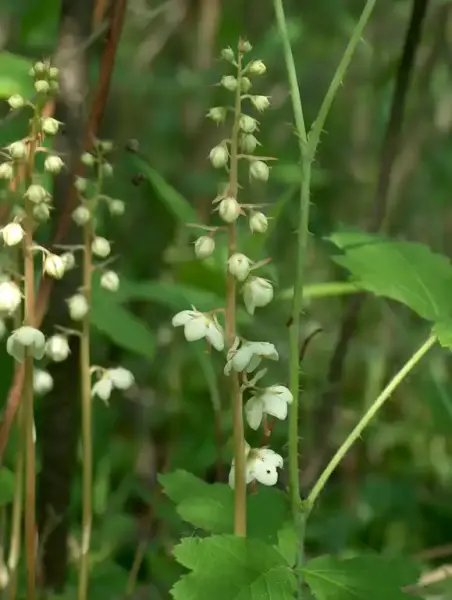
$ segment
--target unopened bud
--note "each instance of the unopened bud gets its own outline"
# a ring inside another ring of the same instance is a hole
[[[211,119],[213,121],[218,124],[223,123],[226,118],[227,113],[226,108],[222,107],[212,107],[207,114],[207,117]]]
[[[87,300],[83,294],[76,294],[67,300],[69,313],[71,318],[75,321],[79,321],[83,319],[87,314],[89,310],[89,306]]]
[[[77,177],[74,185],[79,193],[83,193],[87,190],[88,184],[88,183],[87,179],[81,177]]]
[[[250,228],[252,232],[261,233],[265,233],[268,228],[268,220],[265,214],[261,212],[256,212],[251,215],[249,222]]]
[[[236,91],[238,84],[237,80],[234,76],[226,75],[228,76],[223,76],[221,80],[221,85],[227,90],[232,92]]]
[[[55,362],[61,362],[67,359],[70,353],[70,350],[67,338],[62,335],[57,334],[50,337],[47,341],[45,348],[45,352],[48,357]]]
[[[44,263],[44,272],[51,277],[55,279],[61,279],[65,272],[65,265],[63,259],[59,256],[54,254],[50,254],[45,257]]]
[[[242,77],[240,83],[241,91],[245,93],[246,93],[251,89],[252,85],[252,84],[251,80],[247,77],[243,76],[245,77]]]
[[[12,222],[6,225],[2,230],[2,235],[5,246],[13,246],[19,244],[23,239],[24,235],[24,231],[20,224]]]
[[[45,80],[37,80],[34,85],[36,92],[46,94],[50,91],[50,87],[49,83]]]
[[[235,56],[233,51],[232,48],[228,47],[229,48],[226,48],[221,51],[221,55],[223,59],[231,63],[234,63],[235,61]]]
[[[269,175],[269,168],[266,163],[258,160],[251,162],[250,167],[250,176],[251,178],[265,182],[268,181]]]
[[[111,251],[111,247],[110,243],[106,238],[100,237],[95,237],[92,243],[91,247],[93,254],[101,258],[104,258],[108,257]]]
[[[245,40],[241,40],[239,43],[239,51],[243,53],[246,53],[251,51],[252,50],[252,46],[249,41]]]
[[[42,131],[47,135],[56,135],[59,129],[59,122],[55,119],[51,117],[46,117],[42,119]]]
[[[260,145],[256,137],[252,134],[241,134],[239,141],[239,145],[242,151],[246,154],[253,154],[256,149],[258,145]]]
[[[215,242],[212,236],[200,236],[195,242],[195,254],[197,258],[202,259],[209,257],[214,251],[215,247]]]
[[[270,106],[270,102],[269,97],[261,95],[257,95],[255,96],[251,96],[250,100],[255,107],[259,112],[263,112],[265,110]]]
[[[253,75],[261,75],[265,74],[267,69],[265,64],[260,60],[257,60],[253,61],[248,65],[247,72]]]
[[[55,79],[58,78],[59,74],[59,69],[56,67],[50,67],[49,70],[49,76],[51,79]]]
[[[112,271],[107,271],[101,275],[100,283],[101,287],[108,290],[108,291],[115,292],[119,289],[120,282],[119,277],[116,272]]]
[[[121,216],[124,214],[125,210],[125,204],[122,200],[116,199],[110,200],[109,207],[110,214],[116,216]]]
[[[14,110],[22,108],[25,104],[25,100],[22,96],[18,94],[14,94],[8,99],[8,103],[10,107]]]
[[[36,205],[33,208],[33,216],[36,220],[40,222],[44,222],[48,220],[50,216],[50,209],[47,203],[41,203]]]
[[[38,204],[46,201],[48,197],[48,193],[43,186],[37,184],[33,184],[28,187],[25,193],[25,195],[31,203]]]
[[[111,141],[107,140],[103,140],[98,142],[99,149],[104,153],[108,153],[112,151],[113,149],[113,144]]]
[[[81,157],[81,161],[84,165],[88,167],[92,167],[94,165],[95,161],[95,157],[91,154],[87,152],[84,152]]]
[[[219,208],[219,212],[220,216],[224,221],[228,223],[232,223],[237,220],[241,212],[241,208],[239,203],[237,202],[236,198],[230,196],[224,198],[220,203]]]
[[[223,168],[228,164],[229,154],[227,147],[223,144],[216,146],[210,151],[209,158],[214,168]]]
[[[85,206],[81,205],[76,208],[72,213],[72,218],[77,225],[83,226],[89,222],[91,218],[91,213],[89,209]]]
[[[0,179],[10,180],[13,178],[14,174],[14,168],[12,163],[8,162],[5,162],[0,165]]]
[[[27,155],[27,148],[24,142],[19,141],[17,142],[13,142],[8,148],[11,157],[15,160],[19,160],[24,159]]]
[[[230,273],[239,281],[243,282],[248,276],[250,272],[251,266],[251,262],[249,258],[243,254],[239,253],[235,253],[229,258],[228,263],[228,268]]]
[[[49,156],[45,158],[44,166],[45,170],[50,173],[55,174],[59,174],[64,166],[63,160],[58,156]]]
[[[103,163],[101,166],[101,172],[103,176],[107,177],[111,177],[113,174],[113,168],[111,164],[109,163]]]
[[[239,124],[240,128],[244,133],[249,134],[253,133],[254,132],[258,129],[258,121],[252,117],[251,117],[247,115],[242,115],[240,118]]]
[[[73,253],[71,252],[66,252],[61,254],[61,258],[64,264],[65,270],[66,271],[67,271],[75,267],[75,257]]]
[[[39,61],[35,63],[33,67],[33,73],[36,75],[41,75],[45,73],[46,69],[46,65],[41,61]]]

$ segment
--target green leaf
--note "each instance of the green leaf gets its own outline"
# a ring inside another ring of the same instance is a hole
[[[4,51],[0,51],[0,99],[6,99],[15,94],[19,94],[27,98],[31,97],[33,92],[32,79],[29,74],[31,66],[31,62],[23,57]]]
[[[13,472],[6,468],[0,468],[0,507],[4,506],[8,504],[13,500],[14,494],[15,480],[15,476]]]
[[[404,600],[409,597],[402,591],[403,587],[416,582],[420,572],[414,564],[407,559],[388,558],[374,555],[367,555],[343,560],[329,556],[318,557],[308,562],[303,569],[303,576],[317,600]]]
[[[372,292],[398,301],[406,305],[425,319],[432,321],[443,320],[452,315],[452,266],[445,256],[435,254],[426,246],[418,243],[392,241],[368,234],[356,232],[340,232],[332,235],[329,239],[344,251],[344,255],[334,257],[335,261],[349,270],[362,287]]]
[[[433,328],[433,332],[438,338],[439,343],[444,347],[448,348],[452,348],[452,318],[451,320],[443,321],[436,323]]]
[[[139,169],[146,177],[157,194],[178,221],[185,226],[188,223],[197,223],[199,219],[195,209],[191,205],[176,189],[166,182],[164,178],[159,173],[153,169],[142,159],[136,157]]]
[[[182,519],[196,527],[212,533],[233,533],[234,513],[234,493],[228,485],[219,483],[209,484],[182,469],[173,472],[158,476],[167,496],[176,504],[177,512]],[[271,543],[278,543],[278,534],[289,514],[285,496],[282,492],[274,488],[261,487],[256,494],[250,495],[247,500],[248,522],[248,535],[252,538],[258,538]]]
[[[184,576],[173,586],[171,593],[175,600],[196,600],[212,598],[220,600],[292,600],[296,587],[296,578],[280,553],[274,548],[259,541],[233,536],[213,536],[205,539],[193,538],[185,538],[174,550],[175,559],[193,572]]]

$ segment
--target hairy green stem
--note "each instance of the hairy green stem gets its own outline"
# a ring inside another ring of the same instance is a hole
[[[82,494],[83,499],[82,514],[82,533],[78,595],[78,600],[86,600],[88,595],[89,567],[89,555],[92,521],[92,482],[93,474],[92,421],[91,377],[90,372],[91,361],[90,356],[90,309],[82,322],[80,346],[81,403],[82,417],[82,455],[83,459]],[[91,245],[92,241],[92,230],[90,221],[84,228],[83,279],[83,292],[90,308],[91,305],[92,255]]]
[[[246,537],[246,522],[247,518],[246,495],[245,460],[243,409],[243,402],[238,373],[232,371],[229,377],[231,387],[234,439],[234,463],[235,475],[234,498],[234,533],[238,536]],[[238,144],[241,110],[242,55],[239,42],[237,65],[237,89],[235,94],[234,117],[230,147],[229,194],[236,198],[238,193]],[[227,277],[226,308],[226,330],[227,344],[229,349],[234,342],[236,334],[236,279],[228,270]],[[228,229],[228,258],[236,252],[237,238],[236,222],[232,222]]]
[[[436,342],[437,338],[432,334],[410,358],[389,383],[375,400],[349,435],[337,451],[328,464],[313,487],[306,501],[306,507],[309,512],[312,509],[319,495],[322,491],[331,475],[340,463],[348,451],[354,443],[361,435],[364,430],[379,410],[394,391],[413,369],[421,359]]]

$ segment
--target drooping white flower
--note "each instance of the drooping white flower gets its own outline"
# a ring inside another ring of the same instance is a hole
[[[195,254],[197,258],[202,259],[209,257],[214,251],[215,247],[215,240],[210,236],[200,236],[195,242],[194,246]]]
[[[33,378],[33,389],[37,395],[43,395],[49,392],[53,389],[54,382],[52,376],[47,371],[39,369],[34,369]]]
[[[234,349],[228,352],[227,361],[224,371],[224,375],[229,375],[232,370],[239,372],[245,372],[250,373],[258,367],[262,359],[265,358],[272,360],[279,360],[279,355],[274,345],[268,342],[254,342],[244,341],[239,349]]]
[[[67,300],[69,313],[71,318],[75,321],[79,321],[83,319],[87,315],[89,308],[88,301],[84,295],[79,293],[74,295]]]
[[[229,271],[238,281],[243,282],[249,275],[252,262],[246,255],[239,253],[233,253],[228,260],[228,267]]]
[[[278,419],[282,420],[286,419],[288,411],[288,405],[292,403],[293,399],[292,393],[287,387],[279,385],[273,385],[258,391],[249,399],[245,406],[245,413],[248,424],[252,429],[257,430],[263,419],[264,414],[268,414]]]
[[[196,341],[205,337],[216,350],[221,351],[224,349],[224,336],[223,331],[216,318],[208,316],[196,310],[185,310],[176,314],[172,320],[173,327],[184,326],[184,334],[187,341]]]
[[[50,254],[45,257],[44,263],[44,272],[51,277],[55,279],[61,279],[65,272],[65,263],[63,259],[59,256],[54,254]]]
[[[272,301],[274,293],[273,287],[269,281],[260,277],[250,277],[245,283],[243,287],[243,296],[246,309],[249,314],[253,315],[256,308],[260,308],[266,306]]]
[[[133,374],[128,370],[122,367],[116,367],[105,371],[101,378],[92,386],[92,397],[97,396],[106,403],[109,399],[114,388],[121,390],[127,390],[133,385],[135,380]]]
[[[116,272],[110,270],[103,273],[101,277],[100,282],[101,287],[110,291],[114,292],[118,290],[120,283],[119,277]]]
[[[91,217],[91,212],[85,205],[79,205],[72,213],[72,218],[77,225],[82,226],[86,224],[90,221]]]
[[[64,335],[56,334],[49,338],[46,344],[45,350],[46,354],[49,358],[55,362],[61,362],[67,359],[70,353],[69,343],[67,339]]]
[[[94,384],[91,391],[93,397],[97,396],[106,403],[110,397],[111,393],[113,389],[113,382],[108,377],[103,377]]]
[[[282,468],[283,464],[283,459],[279,454],[268,448],[262,448],[252,449],[246,448],[245,451],[246,460],[245,465],[245,479],[247,484],[256,481],[267,486],[271,486],[276,484],[278,479],[278,468]],[[234,489],[235,481],[235,466],[233,460],[229,476],[229,485]]]
[[[6,246],[13,246],[19,244],[22,240],[24,236],[24,231],[22,227],[19,223],[12,222],[7,224],[2,230],[3,241]]]
[[[93,254],[101,258],[105,258],[108,257],[111,251],[111,246],[109,241],[105,238],[99,236],[94,238],[91,247]]]
[[[19,306],[21,302],[22,298],[21,292],[17,284],[12,281],[5,281],[0,284],[0,313],[12,314]]]
[[[17,362],[24,362],[27,350],[34,359],[39,360],[44,356],[45,348],[45,337],[43,333],[34,327],[28,326],[22,326],[11,333],[7,341],[7,351]]]
[[[250,228],[253,233],[265,233],[268,228],[268,219],[264,213],[260,212],[254,212],[250,218],[249,222]]]

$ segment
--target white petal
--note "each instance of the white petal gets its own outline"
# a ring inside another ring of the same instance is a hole
[[[249,399],[245,406],[245,414],[248,424],[253,430],[257,430],[262,422],[264,410],[264,405],[259,397],[256,396]]]
[[[232,465],[230,470],[228,480],[229,486],[233,489],[234,489],[235,483],[235,469],[233,465]]]
[[[22,363],[25,359],[25,347],[17,340],[15,331],[8,337],[6,347],[8,355],[9,354],[18,362]]]
[[[278,385],[273,385],[266,388],[263,395],[266,396],[267,394],[276,395],[282,400],[289,404],[293,403],[293,396],[290,390],[286,386]]]
[[[207,326],[206,338],[216,350],[221,352],[224,348],[224,338],[223,333],[213,322]]]
[[[241,372],[246,369],[249,363],[253,356],[253,351],[250,344],[245,343],[239,348],[233,357],[231,361],[233,369],[238,372]]]
[[[260,365],[261,361],[261,357],[257,355],[253,355],[246,369],[246,373],[250,373],[253,371]]]
[[[185,324],[184,329],[184,334],[187,341],[196,341],[201,339],[206,336],[208,325],[205,316],[201,315],[191,319]]]
[[[283,457],[278,454],[269,448],[260,448],[257,453],[257,455],[264,463],[271,464],[276,467],[281,468],[283,467]]]
[[[100,399],[106,402],[109,398],[111,394],[113,387],[113,382],[107,378],[103,378],[96,382],[92,388],[92,395],[93,397],[97,395]]]
[[[260,397],[263,404],[265,412],[281,420],[286,419],[288,411],[288,404],[277,395],[266,394]]]
[[[134,377],[132,373],[128,370],[122,367],[118,367],[113,369],[108,370],[108,377],[116,388],[123,390],[129,389],[134,383]]]
[[[178,313],[173,317],[172,321],[172,325],[175,327],[186,325],[189,321],[198,316],[199,316],[199,313],[195,311],[191,310],[185,310]]]
[[[256,306],[254,298],[254,294],[252,288],[249,286],[245,284],[244,288],[243,289],[243,297],[245,306],[247,311],[250,315],[254,315],[255,310]]]
[[[276,484],[278,479],[278,473],[276,468],[274,465],[266,463],[257,459],[254,465],[254,475],[256,480],[260,483],[267,486],[272,486]]]
[[[272,360],[278,360],[279,356],[274,345],[268,342],[253,342],[251,344],[253,353],[265,358]]]

